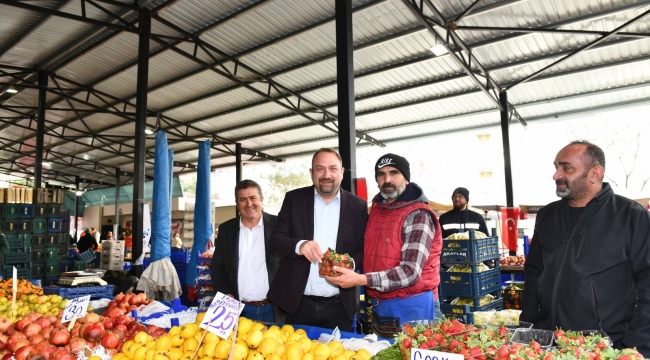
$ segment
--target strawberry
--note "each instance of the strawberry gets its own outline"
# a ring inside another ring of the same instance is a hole
[[[410,349],[412,345],[412,341],[411,338],[408,338],[404,339],[402,343],[404,347],[408,349],[409,347]]]
[[[423,349],[429,349],[428,344],[427,346],[426,342],[421,343],[418,347],[418,348]]]

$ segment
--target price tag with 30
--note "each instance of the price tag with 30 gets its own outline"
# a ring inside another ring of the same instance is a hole
[[[85,296],[69,300],[68,300],[62,316],[61,323],[66,323],[71,321],[75,317],[80,318],[85,316],[88,308],[91,295]]]
[[[223,294],[218,291],[213,300],[200,325],[200,328],[205,329],[218,336],[224,339],[228,338],[244,307],[244,304],[235,299],[234,299]]]

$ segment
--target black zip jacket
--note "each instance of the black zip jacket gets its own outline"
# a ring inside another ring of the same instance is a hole
[[[442,235],[443,239],[453,234],[463,231],[468,231],[466,225],[474,225],[468,229],[474,229],[482,232],[489,236],[490,236],[484,219],[482,215],[471,210],[464,210],[462,211],[453,209],[441,215],[439,219],[442,229]]]
[[[567,200],[561,200],[551,203],[540,210],[537,216],[533,238],[524,273],[525,283],[520,320],[532,322],[536,328],[554,330],[558,327],[567,330],[602,330],[609,334],[617,348],[634,347],[646,358],[650,357],[650,214],[636,202],[615,194],[608,183],[603,183],[603,188],[587,205],[573,230],[568,230],[566,222]]]

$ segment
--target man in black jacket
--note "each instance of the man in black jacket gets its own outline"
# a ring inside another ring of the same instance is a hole
[[[525,283],[520,320],[532,322],[536,328],[553,330],[560,328],[567,330],[603,330],[610,336],[616,348],[635,347],[645,358],[650,357],[650,217],[645,209],[634,201],[615,194],[608,183],[603,183],[606,157],[600,148],[586,141],[575,141],[562,149],[555,158],[555,170],[556,193],[561,199],[546,206],[539,211],[529,254],[525,266]]]
[[[219,226],[214,253],[210,267],[211,277],[214,289],[243,302],[245,307],[241,315],[253,320],[280,323],[284,321],[283,313],[266,299],[266,295],[278,269],[280,256],[271,252],[269,244],[270,235],[278,217],[262,212],[263,199],[261,187],[255,182],[251,180],[243,180],[236,185],[235,191],[237,208],[241,216],[232,219]]]
[[[472,229],[480,231],[489,236],[488,230],[484,218],[480,214],[468,209],[469,195],[469,190],[459,186],[452,194],[451,198],[453,203],[454,209],[445,213],[439,217],[439,221],[442,227],[442,237],[445,238],[455,233],[467,231]]]

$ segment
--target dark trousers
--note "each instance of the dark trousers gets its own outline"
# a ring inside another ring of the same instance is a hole
[[[350,332],[352,331],[352,321],[348,317],[341,299],[339,295],[328,298],[322,298],[303,295],[301,302],[295,315],[286,314],[285,319],[285,323],[289,324],[306,325],[333,329],[338,326],[339,330]]]

